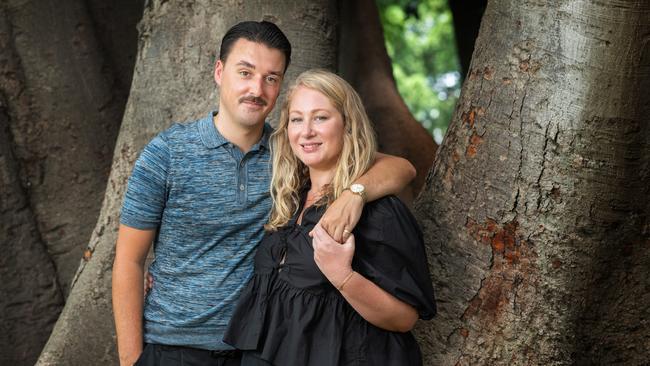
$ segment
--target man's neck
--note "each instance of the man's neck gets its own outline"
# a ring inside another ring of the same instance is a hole
[[[264,122],[250,128],[245,128],[230,121],[222,115],[218,114],[213,116],[213,122],[220,134],[230,142],[238,147],[242,152],[247,153],[255,144],[259,142],[262,136],[264,128]]]

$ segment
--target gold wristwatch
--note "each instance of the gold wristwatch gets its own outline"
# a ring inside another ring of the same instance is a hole
[[[352,193],[361,197],[364,203],[368,202],[367,201],[365,187],[361,184],[356,183],[351,185],[347,188],[344,190],[350,190]]]

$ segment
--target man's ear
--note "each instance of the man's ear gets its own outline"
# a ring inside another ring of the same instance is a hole
[[[216,64],[215,65],[214,75],[214,79],[217,85],[221,86],[221,81],[222,77],[223,69],[224,66],[221,60],[217,60]]]

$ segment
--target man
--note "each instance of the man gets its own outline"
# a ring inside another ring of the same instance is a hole
[[[271,129],[265,122],[277,99],[285,72],[290,62],[291,46],[284,34],[274,24],[267,22],[243,22],[232,27],[223,38],[213,77],[220,88],[219,110],[200,120],[186,124],[176,124],[160,134],[147,145],[135,165],[124,199],[113,270],[113,304],[121,365],[158,365],[239,365],[239,354],[221,340],[236,301],[252,273],[254,250],[263,235],[263,226],[270,210],[269,183],[270,155],[268,140]],[[402,159],[382,155],[371,170],[333,204],[320,223],[335,240],[343,242],[358,220],[366,198],[371,200],[398,191],[413,178],[414,169]],[[153,241],[156,258],[149,269],[156,282],[144,301],[143,294],[144,261]]]

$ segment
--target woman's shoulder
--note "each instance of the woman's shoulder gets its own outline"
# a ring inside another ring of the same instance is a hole
[[[407,233],[412,233],[417,236],[421,236],[421,231],[416,219],[406,204],[400,199],[393,195],[389,195],[368,203],[364,206],[364,211],[357,226],[356,234],[360,236],[375,240],[381,239],[381,241],[388,240],[394,237],[400,237]]]
[[[408,206],[399,198],[393,195],[389,195],[367,203],[363,213],[373,217],[380,217],[389,218],[397,215],[402,216],[406,215],[412,218],[412,214]]]

